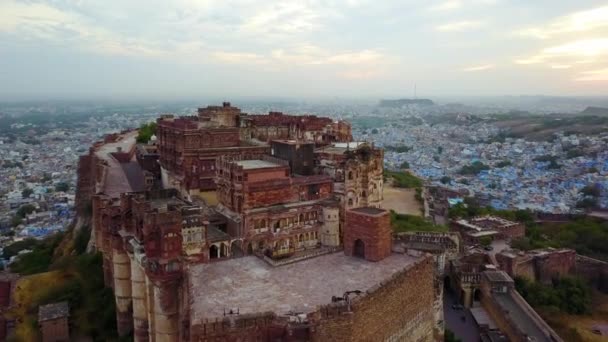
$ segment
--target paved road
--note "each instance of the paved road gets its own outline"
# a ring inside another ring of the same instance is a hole
[[[478,329],[470,312],[468,309],[460,310],[456,310],[452,309],[452,305],[457,301],[450,291],[444,291],[444,319],[447,329],[451,330],[454,334],[464,342],[476,342],[480,341],[479,333]],[[462,321],[462,316],[466,317],[466,321]]]

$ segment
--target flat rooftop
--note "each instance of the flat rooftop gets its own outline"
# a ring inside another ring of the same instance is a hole
[[[236,161],[235,163],[245,169],[247,170],[250,169],[272,168],[282,166],[279,164],[263,160],[242,160],[240,161]]]
[[[403,254],[393,254],[380,262],[370,262],[360,258],[346,256],[341,252],[337,252],[274,268],[255,256],[250,256],[211,263],[191,266],[188,271],[191,303],[190,314],[194,325],[205,319],[223,317],[224,310],[238,309],[241,314],[247,314],[271,311],[281,315],[289,312],[308,313],[314,311],[318,306],[331,303],[332,296],[341,296],[347,291],[357,290],[366,291],[400,271],[413,265],[421,259]]]

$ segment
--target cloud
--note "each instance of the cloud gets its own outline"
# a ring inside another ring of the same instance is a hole
[[[430,7],[430,10],[435,11],[447,11],[456,9],[461,8],[463,4],[462,1],[456,0],[450,0],[443,2],[434,6]]]
[[[493,64],[485,64],[483,65],[474,66],[468,67],[463,69],[463,71],[468,72],[475,72],[489,70],[495,68],[495,65]]]
[[[582,72],[578,78],[576,78],[576,81],[608,81],[608,68],[604,68],[604,69],[589,71]]]
[[[484,23],[480,21],[470,21],[464,20],[466,21],[461,21],[453,22],[437,26],[435,30],[442,32],[459,32],[468,31],[482,27]]]
[[[565,64],[555,64],[551,65],[551,68],[554,69],[568,69],[572,67],[571,65]]]
[[[582,64],[592,63],[595,58],[605,55],[608,55],[608,39],[602,38],[598,39],[586,39],[578,40],[559,45],[546,48],[534,55],[527,57],[514,60],[516,64],[541,64],[548,63],[553,64],[556,60],[561,61],[567,60],[571,63]]]
[[[564,33],[578,33],[587,32],[604,27],[608,27],[608,6],[604,6],[588,10],[576,12],[566,16],[560,17],[544,25],[534,26],[522,29],[515,32],[518,35],[542,39],[548,39]]]
[[[236,64],[268,64],[269,60],[260,55],[253,53],[233,52],[221,51],[217,51],[211,54],[215,59],[223,63]]]

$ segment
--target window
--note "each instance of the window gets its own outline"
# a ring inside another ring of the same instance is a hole
[[[353,175],[352,171],[349,171],[348,175],[348,179],[351,180],[353,179]]]

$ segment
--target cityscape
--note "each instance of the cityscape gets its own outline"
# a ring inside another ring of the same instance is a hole
[[[390,341],[423,342],[600,342],[608,338],[608,5],[596,0],[519,2],[495,0],[372,1],[233,1],[93,2],[8,0],[0,2],[0,73],[5,81],[0,84],[0,341],[277,342]]]

